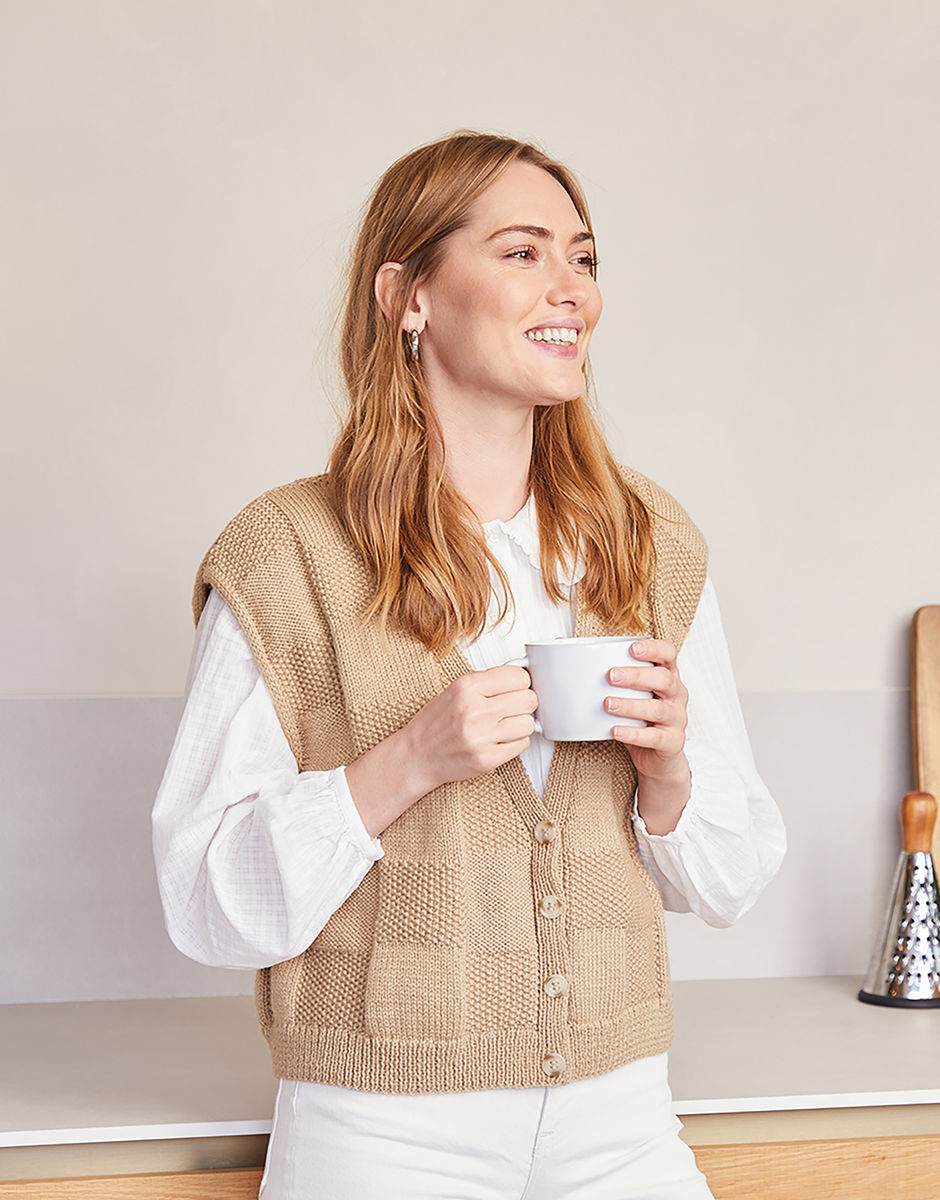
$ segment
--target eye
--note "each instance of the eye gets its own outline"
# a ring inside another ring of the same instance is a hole
[[[530,246],[525,246],[514,249],[507,254],[507,257],[516,258],[522,261],[531,261],[536,257],[537,253],[534,247]]]
[[[595,255],[589,254],[579,255],[575,261],[578,265],[590,270],[596,270],[599,260]]]

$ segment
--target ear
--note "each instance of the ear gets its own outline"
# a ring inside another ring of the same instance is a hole
[[[375,276],[374,289],[378,304],[387,317],[391,317],[394,305],[394,293],[399,284],[399,278],[403,264],[395,262],[386,262],[380,266]],[[419,333],[423,330],[424,320],[415,288],[409,300],[402,323],[402,328],[407,331],[417,329]]]

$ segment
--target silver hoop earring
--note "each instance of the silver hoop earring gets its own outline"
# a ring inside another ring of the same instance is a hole
[[[419,360],[419,334],[417,330],[412,330],[410,334],[411,348],[412,357],[417,361]]]

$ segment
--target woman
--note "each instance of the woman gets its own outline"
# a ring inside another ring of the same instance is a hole
[[[203,559],[196,585],[197,638],[184,716],[154,811],[155,852],[169,933],[181,951],[207,964],[257,968],[257,1008],[280,1082],[262,1194],[268,1200],[313,1196],[450,1197],[706,1197],[709,1191],[678,1135],[665,1073],[671,1014],[661,906],[727,925],[754,901],[783,856],[782,823],[750,759],[700,535],[673,499],[639,474],[616,467],[584,398],[588,345],[601,311],[589,210],[572,175],[530,144],[464,132],[416,150],[392,166],[377,185],[353,255],[341,350],[350,408],[325,477],[299,480],[261,495],[232,520]],[[610,675],[611,741],[552,745],[533,731],[537,698],[516,659],[528,640],[625,632],[649,634],[634,652],[646,665],[615,664]],[[617,697],[631,683],[654,691],[651,701]]]

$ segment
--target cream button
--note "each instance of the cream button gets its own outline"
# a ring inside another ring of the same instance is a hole
[[[541,915],[547,918],[554,918],[561,914],[563,907],[562,902],[557,896],[551,895],[547,895],[542,898],[539,908]]]
[[[551,842],[557,837],[557,829],[554,823],[549,820],[543,820],[535,827],[534,832],[535,840],[541,844],[546,844]]]
[[[567,980],[563,975],[555,974],[544,981],[543,988],[544,992],[550,997],[554,998],[563,996],[569,991],[569,985]]]
[[[552,1078],[559,1076],[566,1070],[566,1064],[564,1058],[559,1053],[550,1053],[543,1057],[541,1064],[543,1072],[549,1077]]]

